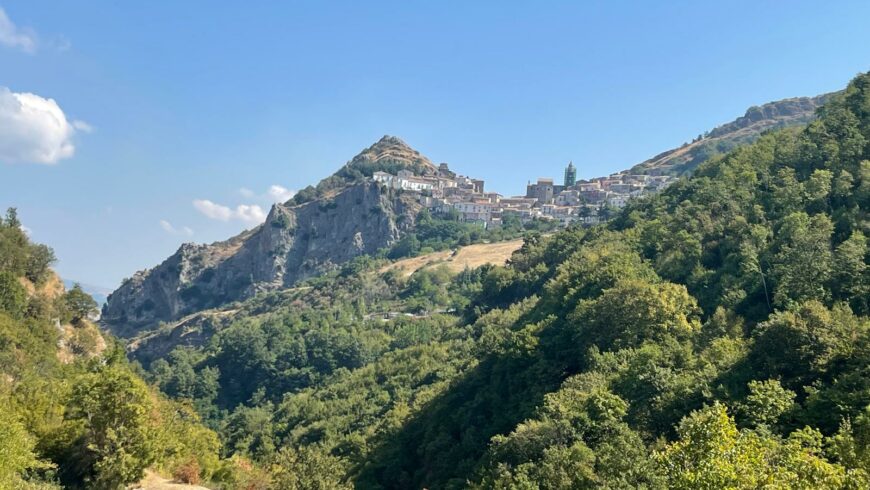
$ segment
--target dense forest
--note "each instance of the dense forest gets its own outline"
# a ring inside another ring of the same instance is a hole
[[[88,315],[68,293],[48,301],[23,285],[38,284],[53,256],[29,243],[12,213],[3,223],[0,245],[0,371],[0,432],[0,481],[13,488],[65,485],[110,488],[136,480],[147,467],[203,479],[218,488],[276,489],[379,488],[808,488],[867,488],[870,484],[870,287],[867,204],[870,199],[870,75],[860,75],[819,110],[819,118],[805,127],[769,132],[755,142],[713,159],[657,196],[634,201],[607,225],[530,235],[505,267],[488,266],[452,275],[446,268],[426,268],[407,276],[385,267],[390,257],[360,257],[332,273],[233,305],[236,320],[199,346],[178,347],[168,355],[129,363],[113,342],[100,353],[86,349],[65,363],[58,359],[58,330],[50,318],[85,326]],[[439,240],[435,231],[392,255],[414,255]]]

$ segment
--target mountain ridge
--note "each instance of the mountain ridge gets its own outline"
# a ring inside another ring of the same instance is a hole
[[[796,97],[783,99],[751,107],[741,116],[732,121],[720,125],[690,142],[663,152],[630,168],[628,172],[680,176],[688,174],[701,163],[716,155],[723,154],[739,146],[753,142],[765,132],[776,129],[806,124],[816,117],[816,110],[832,97],[835,93],[828,93],[812,97]]]

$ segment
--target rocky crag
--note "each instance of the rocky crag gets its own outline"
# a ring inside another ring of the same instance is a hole
[[[630,173],[646,173],[656,175],[671,175],[678,176],[687,175],[701,163],[718,154],[723,154],[739,146],[753,142],[766,131],[787,127],[804,125],[815,119],[817,110],[834,94],[825,94],[814,97],[801,97],[785,99],[749,108],[744,115],[731,122],[718,126],[701,137],[679,147],[663,152],[631,168]]]
[[[433,164],[396,137],[385,136],[324,181],[304,199],[294,199],[272,207],[265,222],[228,240],[211,244],[183,244],[176,253],[154,268],[136,273],[109,296],[102,313],[102,324],[118,336],[128,337],[159,323],[177,320],[191,313],[251,297],[257,293],[291,286],[298,281],[328,271],[359,255],[372,254],[397,242],[413,225],[421,206],[407,193],[385,188],[367,178],[376,171],[406,169],[423,176],[437,171]]]

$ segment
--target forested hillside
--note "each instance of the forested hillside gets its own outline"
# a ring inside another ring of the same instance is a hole
[[[5,218],[0,218],[0,489],[28,489],[79,488],[114,489],[139,480],[148,466],[169,473],[176,472],[189,482],[212,477],[221,469],[218,457],[219,441],[214,433],[199,424],[197,414],[187,404],[170,401],[145,384],[126,361],[123,348],[109,341],[109,346],[89,318],[97,309],[96,302],[76,285],[67,292],[50,267],[55,255],[49,247],[31,242],[23,231],[14,209],[10,209]],[[233,465],[226,461],[224,474],[233,474]]]
[[[870,483],[870,277],[867,242],[870,189],[870,75],[861,75],[826,104],[809,127],[767,133],[753,143],[701,165],[694,174],[656,197],[634,202],[607,226],[530,236],[506,267],[484,267],[455,275],[444,269],[424,269],[407,278],[394,272],[382,273],[383,259],[358,258],[332,274],[237,304],[233,323],[202,325],[217,332],[204,346],[179,347],[166,357],[146,363],[147,377],[173,398],[189,400],[220,435],[224,454],[248,457],[263,467],[262,485],[289,488],[866,488]]]

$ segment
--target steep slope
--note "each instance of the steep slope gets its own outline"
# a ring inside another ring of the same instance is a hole
[[[200,348],[208,343],[211,338],[235,322],[250,317],[252,311],[263,311],[263,306],[257,306],[258,298],[217,308],[197,311],[174,321],[166,323],[159,329],[142,332],[130,339],[127,345],[128,356],[147,366],[156,359],[164,358],[177,347],[187,347]],[[404,280],[418,271],[432,271],[456,273],[486,265],[504,265],[511,255],[523,245],[523,239],[498,242],[475,244],[386,263],[376,269],[379,275],[393,271],[400,280]],[[302,304],[312,303],[322,288],[303,284],[299,286],[282,290],[278,294],[282,303],[295,302]],[[368,298],[366,308],[370,317],[396,308],[403,309],[408,305],[378,309],[375,300]],[[438,306],[432,301],[428,306],[434,308]]]
[[[115,343],[108,342],[87,318],[96,312],[96,303],[77,285],[65,291],[62,281],[50,268],[54,255],[49,247],[31,242],[18,220],[14,208],[0,218],[0,489],[125,488],[126,484],[139,480],[147,467],[170,473],[183,465],[198,477],[211,477],[218,465],[218,442],[214,433],[200,425],[197,416],[190,408],[167,400],[143,381],[132,369]]]
[[[330,270],[356,256],[373,253],[396,242],[404,232],[412,228],[420,208],[415,199],[404,193],[382,187],[366,178],[375,171],[407,169],[419,174],[431,174],[436,167],[397,138],[387,136],[365,150],[332,176],[321,182],[308,196],[273,206],[263,224],[226,241],[207,245],[185,244],[174,254],[158,266],[135,274],[110,295],[103,310],[103,324],[118,336],[129,336],[142,328],[177,319],[189,313],[250,297],[256,293],[288,286],[299,280]]]
[[[701,163],[716,155],[726,153],[741,145],[753,142],[765,131],[787,127],[804,125],[814,119],[816,110],[829,99],[832,94],[826,94],[813,97],[802,97],[785,99],[749,108],[744,115],[731,122],[718,126],[701,137],[679,147],[659,154],[631,168],[630,173],[644,173],[656,175],[684,175],[692,171]]]

